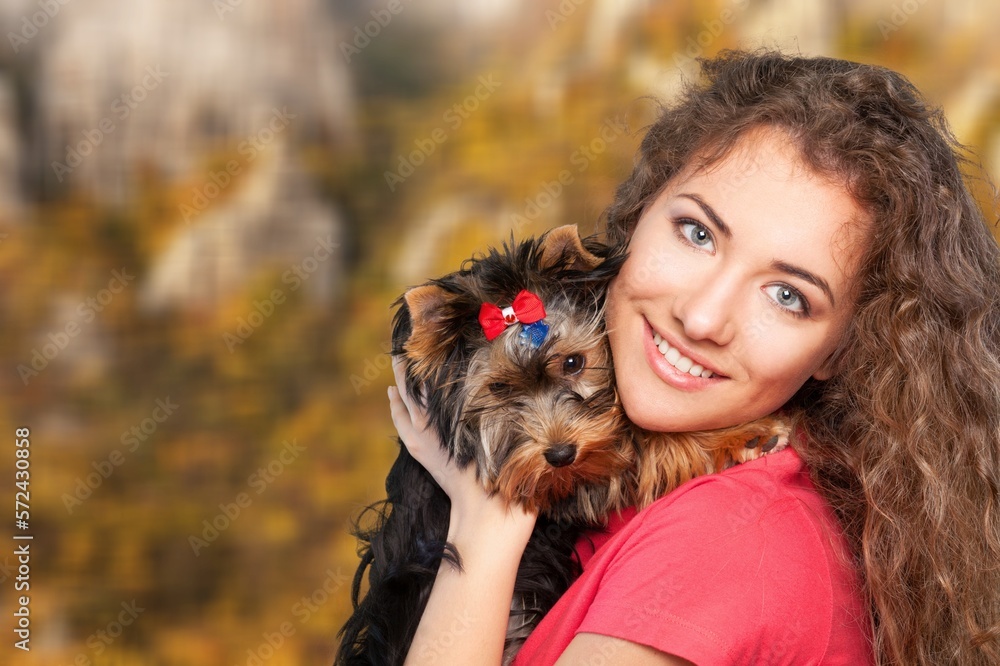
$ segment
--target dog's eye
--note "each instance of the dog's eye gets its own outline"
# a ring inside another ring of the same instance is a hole
[[[503,382],[493,382],[488,385],[489,390],[495,395],[502,397],[509,395],[511,391],[511,385]]]
[[[567,375],[573,375],[577,374],[583,370],[585,365],[585,357],[581,354],[574,354],[566,357],[563,364],[563,372]]]

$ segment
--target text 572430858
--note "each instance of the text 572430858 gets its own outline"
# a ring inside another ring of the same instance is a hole
[[[18,428],[15,432],[15,526],[17,530],[13,537],[15,543],[14,554],[18,564],[17,575],[15,581],[15,590],[21,592],[30,591],[30,542],[32,535],[28,534],[30,519],[30,432],[28,428]],[[26,651],[30,651],[30,597],[26,595],[18,596],[16,609],[13,613],[16,625],[13,630],[17,638],[14,644],[16,648]]]

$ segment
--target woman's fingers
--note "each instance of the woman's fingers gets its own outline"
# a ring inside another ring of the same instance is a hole
[[[434,470],[431,466],[436,464],[434,458],[442,448],[440,439],[434,429],[426,427],[426,419],[418,406],[415,411],[422,422],[415,421],[414,412],[407,408],[403,400],[403,393],[396,387],[389,387],[388,392],[390,404],[390,413],[398,434],[412,456],[434,474]]]
[[[393,423],[399,436],[404,443],[412,441],[413,431],[413,424],[408,410],[397,387],[391,385],[388,389],[388,396],[390,404],[390,412]]]
[[[392,359],[392,365],[396,386],[400,399],[408,412],[414,428],[418,430],[424,430],[427,426],[427,421],[426,412],[412,401],[411,397],[407,394],[406,389],[405,363],[399,358],[394,356]]]
[[[406,391],[405,374],[405,363],[397,356],[393,355],[391,358],[391,363],[394,376],[395,385],[399,388],[400,396],[404,403],[409,409],[409,399],[405,392]]]
[[[398,385],[388,388],[391,416],[399,436],[412,457],[427,469],[443,488],[443,478],[453,472],[453,466],[435,428],[429,426],[426,412],[407,395],[405,389],[405,372],[403,362],[393,358],[393,371]]]

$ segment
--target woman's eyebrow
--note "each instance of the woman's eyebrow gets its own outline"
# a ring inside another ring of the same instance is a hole
[[[681,193],[676,196],[690,199],[696,203],[719,230],[728,240],[732,237],[732,232],[728,225],[723,221],[709,204],[702,199],[699,195],[690,193]]]
[[[798,277],[821,289],[828,298],[832,307],[836,305],[835,298],[826,280],[800,267],[781,261],[775,261],[772,265],[775,269]],[[730,228],[719,216],[712,207],[697,194],[689,193],[679,193],[678,197],[686,198],[695,202],[718,229],[720,233],[728,239],[732,239],[732,233]]]
[[[771,264],[775,269],[798,277],[821,289],[826,295],[830,301],[832,307],[836,306],[835,299],[827,281],[821,277],[814,274],[804,269],[782,261],[775,261]]]

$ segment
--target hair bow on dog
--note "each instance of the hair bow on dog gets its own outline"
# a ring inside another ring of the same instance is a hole
[[[546,315],[544,307],[538,296],[526,290],[521,290],[515,297],[511,306],[502,309],[496,305],[489,303],[482,303],[478,319],[489,342],[497,337],[510,325],[516,323],[533,324],[543,319]]]

